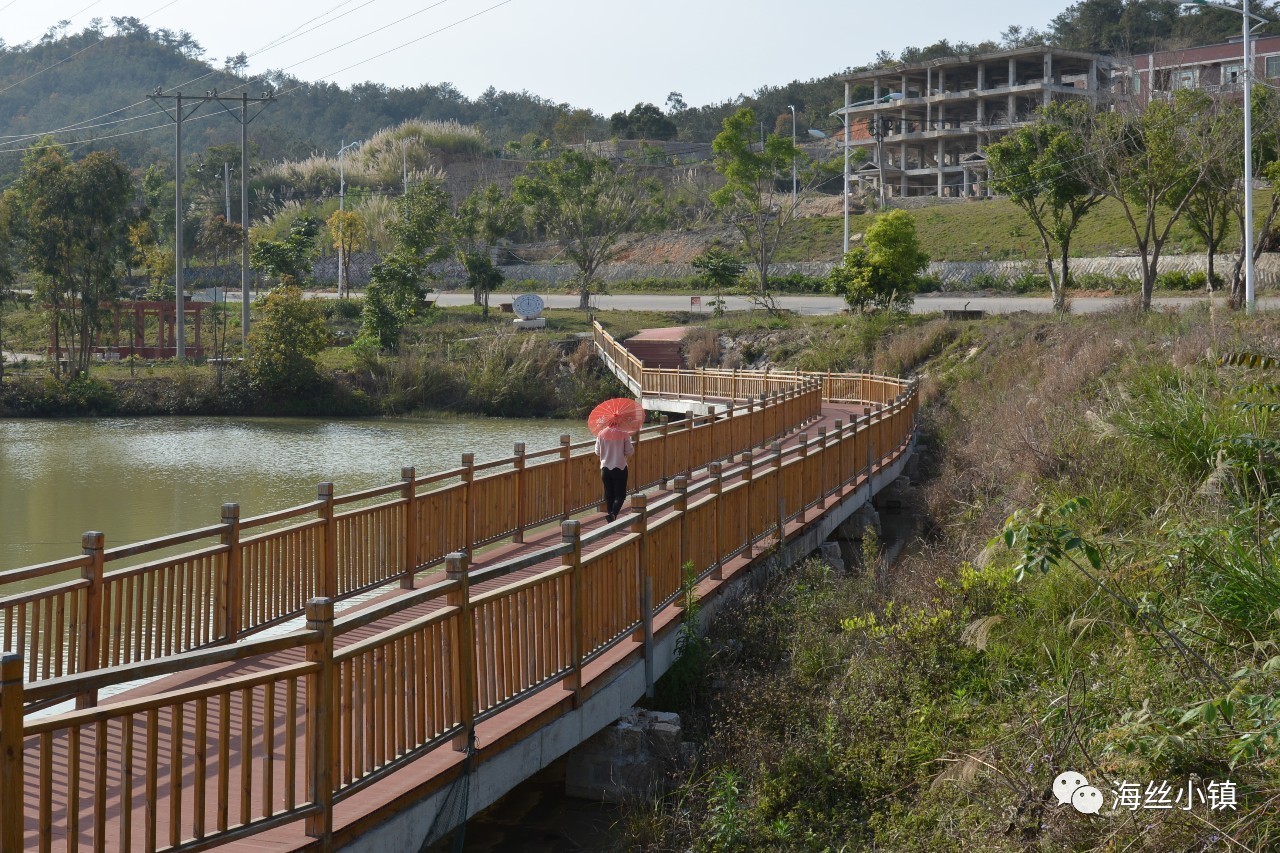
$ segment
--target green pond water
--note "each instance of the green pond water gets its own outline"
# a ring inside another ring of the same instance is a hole
[[[80,535],[87,530],[103,531],[107,548],[217,523],[223,502],[239,502],[243,518],[315,500],[317,483],[332,480],[338,495],[399,480],[401,466],[414,465],[420,474],[459,466],[462,452],[475,452],[476,463],[511,456],[514,442],[525,441],[528,453],[558,446],[560,435],[570,434],[576,443],[590,436],[583,422],[445,417],[422,419],[354,419],[350,420],[184,417],[136,419],[0,419],[0,571],[80,554]]]

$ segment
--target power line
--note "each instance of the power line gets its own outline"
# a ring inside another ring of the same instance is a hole
[[[428,38],[439,34],[509,4],[513,0],[501,0],[503,1],[424,35],[417,37],[345,67],[318,77],[317,80],[323,80],[385,56]],[[278,93],[277,96],[283,96],[304,87],[305,82]],[[364,37],[360,36],[325,52],[333,52]],[[282,70],[294,67],[300,63],[295,63]],[[303,62],[317,57],[313,56]]]
[[[314,83],[363,65],[456,27],[509,4],[513,0],[502,0],[502,1],[433,31],[409,40],[369,57],[319,77],[314,81],[301,81],[296,85],[275,94],[277,98],[296,92]],[[77,124],[66,126],[55,131],[47,131],[43,133],[31,134],[23,138],[0,144],[4,146],[58,132],[73,132],[78,129],[83,129],[84,122],[106,117],[146,102],[145,99],[138,102],[81,122]],[[87,140],[81,140],[70,143],[61,143],[62,147],[68,148],[151,131],[167,127],[168,123],[135,130],[122,132]],[[329,53],[334,52],[371,34],[367,33],[342,43],[322,53],[286,67],[290,68]],[[46,148],[58,143],[45,145],[35,145],[24,148],[10,149],[5,153],[19,153]],[[232,91],[249,86],[251,82],[264,76],[260,74],[250,78],[244,82],[232,87]],[[178,85],[188,85],[217,72],[212,70],[210,73]],[[136,120],[158,113],[149,113],[143,116],[136,116],[129,120]],[[441,0],[429,9],[447,0]],[[178,0],[170,0],[169,6]],[[167,91],[171,91],[178,87],[170,87]],[[200,120],[199,116],[190,120]],[[373,33],[386,28],[382,27]]]
[[[330,20],[299,33],[298,30],[310,23],[325,17],[353,1],[354,0],[344,0],[324,13],[310,19],[294,29],[283,34],[252,53],[246,55],[246,58],[252,58],[289,42],[296,38],[306,35],[326,25],[330,24],[371,4],[377,0],[366,0],[358,6],[345,12]],[[7,137],[0,136],[0,140],[6,138],[18,142],[38,138],[45,135],[51,135],[61,133],[70,133],[100,125],[87,125],[87,123],[119,113],[146,103],[146,99],[142,99],[124,107],[56,129]],[[98,41],[55,63],[0,91],[0,95],[17,85],[76,57],[90,48],[102,43],[106,39],[105,35]],[[197,83],[220,72],[218,69],[211,69],[207,73],[174,85],[161,89],[165,92],[176,91],[183,87]],[[242,82],[232,86],[231,91],[245,89],[254,81],[264,78],[269,71],[251,76]],[[139,116],[134,116],[109,123],[121,123],[160,114],[159,112],[152,112]],[[170,0],[170,2],[149,14],[140,20],[145,20],[155,15],[177,2],[177,0]],[[365,36],[361,36],[339,45],[335,49],[339,49]],[[6,142],[0,142],[0,148],[12,143]],[[448,1],[441,0],[428,9]]]

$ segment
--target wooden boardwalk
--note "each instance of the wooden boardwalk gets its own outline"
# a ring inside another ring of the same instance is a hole
[[[509,474],[475,475],[480,466],[464,469],[457,484],[422,493],[423,479],[343,498],[353,509],[334,513],[335,498],[271,516],[277,529],[250,537],[226,523],[215,532],[222,544],[163,562],[182,582],[145,581],[139,569],[102,576],[103,551],[86,544],[85,583],[64,584],[69,601],[25,595],[0,599],[6,637],[23,639],[26,653],[5,655],[0,691],[0,849],[69,850],[323,849],[346,841],[460,776],[470,741],[481,764],[583,702],[644,649],[645,639],[677,622],[682,565],[691,565],[707,595],[763,551],[798,531],[907,450],[915,422],[915,388],[897,380],[892,403],[824,401],[809,379],[699,425],[653,430],[638,448],[636,469],[643,489],[613,525],[591,506],[600,491],[594,460],[565,448],[542,464],[527,467],[522,453]],[[259,599],[295,599],[310,598],[305,625],[288,622],[297,606],[262,610]],[[136,592],[107,595],[108,580],[138,571]],[[177,627],[155,619],[162,605],[167,613],[196,614]],[[96,690],[124,681],[136,684],[95,704]],[[141,599],[142,630],[118,627]],[[334,618],[334,599],[365,593]],[[247,587],[251,559],[270,569]],[[276,626],[231,632],[236,625]]]

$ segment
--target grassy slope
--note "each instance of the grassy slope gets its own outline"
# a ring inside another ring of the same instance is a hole
[[[1270,414],[1235,407],[1259,376],[1214,365],[1205,352],[1278,347],[1280,323],[1195,313],[1183,315],[1116,315],[1062,320],[1013,316],[959,327],[926,320],[886,338],[874,357],[891,350],[908,364],[926,360],[926,482],[914,500],[927,534],[887,576],[837,576],[814,566],[790,573],[717,621],[709,670],[683,684],[716,685],[716,692],[668,697],[700,735],[702,766],[656,810],[636,809],[629,827],[642,849],[1120,850],[1226,850],[1228,836],[1256,851],[1280,844],[1280,748],[1274,728],[1249,751],[1247,738],[1280,712],[1264,706],[1280,689],[1280,678],[1260,670],[1277,654],[1280,556],[1269,538],[1280,526],[1272,491],[1280,478],[1271,447],[1237,452],[1255,436],[1276,437]],[[1143,603],[1149,617],[1137,618],[1066,561],[1016,579],[1017,554],[987,545],[1011,513],[1043,504],[1054,508],[1070,497],[1088,497],[1089,507],[1049,521],[1097,543],[1106,588]],[[1108,795],[1118,783],[1169,780],[1172,788],[1229,779],[1240,785],[1240,810],[1138,810],[1087,818],[1059,805],[1050,795],[1053,778],[1066,768],[1082,772]],[[1237,689],[1232,724],[1183,722],[1186,711],[1226,691],[1202,662],[1176,651],[1149,619],[1155,614]],[[854,325],[816,330],[826,340],[859,333]],[[1261,696],[1254,715],[1245,696]]]
[[[916,220],[918,235],[933,260],[973,261],[977,260],[1040,259],[1042,251],[1037,232],[1025,214],[1008,199],[997,198],[988,201],[927,207],[909,211]],[[1121,205],[1108,199],[1081,222],[1072,243],[1072,256],[1089,257],[1134,252],[1134,241]],[[775,258],[779,261],[834,260],[839,257],[843,236],[843,221],[841,217],[801,219]],[[1175,224],[1168,246],[1172,252],[1203,252],[1203,245],[1183,220]],[[873,213],[851,216],[850,234],[862,234],[874,217]],[[1258,192],[1254,200],[1260,222],[1270,202],[1270,192]],[[1226,241],[1228,249],[1236,238],[1234,228]]]

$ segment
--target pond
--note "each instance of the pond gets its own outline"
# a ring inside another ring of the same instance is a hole
[[[80,554],[80,535],[87,530],[103,531],[107,548],[218,523],[222,503],[239,502],[242,518],[315,500],[317,483],[332,480],[338,495],[399,480],[401,466],[414,465],[420,474],[459,466],[462,452],[474,452],[477,463],[511,456],[514,442],[525,441],[528,453],[558,446],[560,435],[569,434],[576,443],[590,437],[584,422],[440,416],[410,419],[311,419],[186,417],[133,419],[0,419],[0,571]]]

